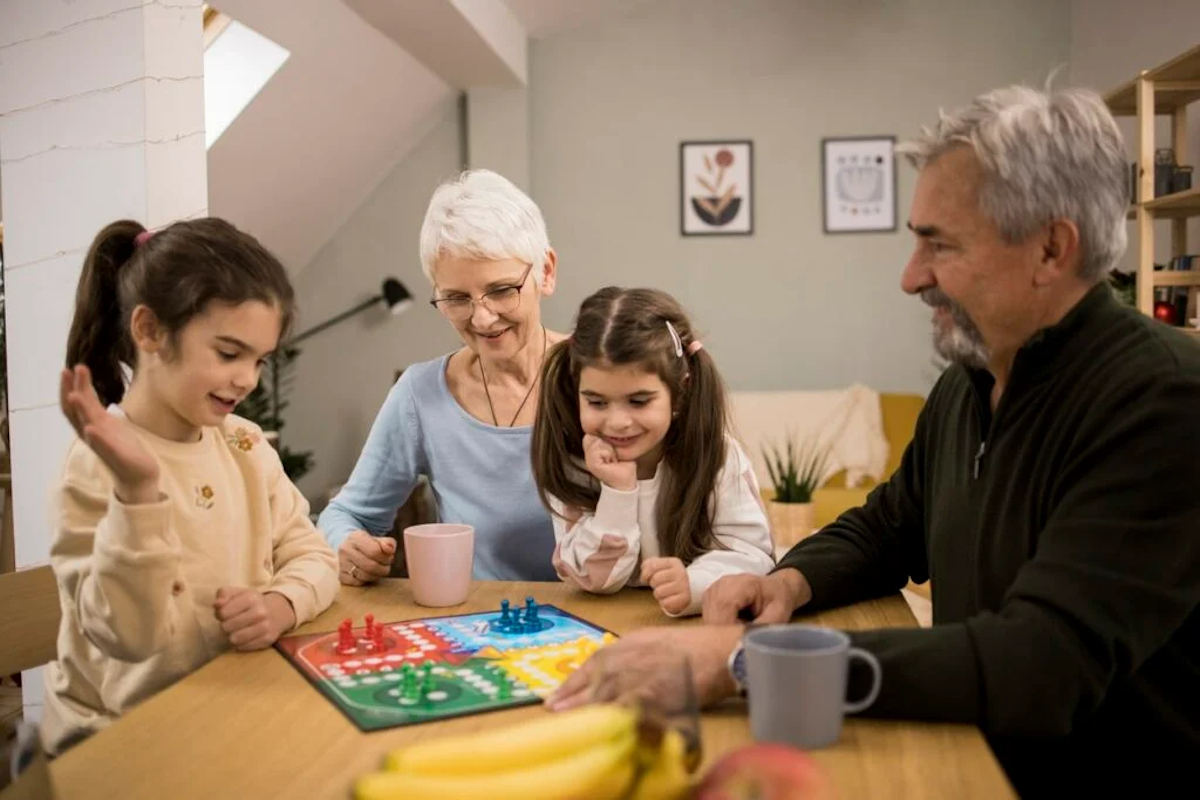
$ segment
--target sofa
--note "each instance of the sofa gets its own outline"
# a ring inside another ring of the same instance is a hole
[[[874,403],[875,393],[871,393],[872,407],[868,426],[886,442],[886,458],[882,460],[881,480],[886,480],[898,467],[904,452],[913,437],[917,420],[924,405],[924,398],[918,395],[893,393],[877,393],[878,402]],[[739,436],[753,460],[761,462],[760,454],[754,451],[762,445],[755,433],[775,431],[780,433],[794,429],[791,409],[806,408],[806,392],[774,392],[767,403],[762,402],[762,393],[752,402],[746,402],[748,394],[735,392],[731,396],[731,413],[735,434],[740,430],[752,432],[750,437]],[[832,522],[843,512],[863,504],[870,492],[881,481],[868,477],[848,486],[847,469],[836,469],[813,494],[815,528],[820,528]],[[756,464],[764,500],[770,500],[774,494],[769,478],[762,474],[761,463]],[[928,601],[930,597],[930,584],[917,585],[910,582],[907,589]]]
[[[889,452],[883,479],[887,479],[898,467],[904,451],[914,435],[916,422],[924,404],[924,398],[919,395],[880,393],[880,406],[884,436],[887,440]],[[814,493],[815,517],[818,528],[833,521],[843,512],[864,503],[869,492],[877,485],[876,481],[870,480],[855,487],[847,487],[845,470],[841,470],[833,475],[823,486]]]

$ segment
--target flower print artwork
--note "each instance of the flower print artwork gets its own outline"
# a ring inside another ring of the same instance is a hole
[[[681,226],[683,235],[710,234],[750,234],[753,230],[752,187],[752,143],[748,141],[728,141],[724,142],[684,142],[681,146]]]

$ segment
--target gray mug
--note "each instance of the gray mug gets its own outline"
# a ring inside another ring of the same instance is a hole
[[[751,728],[755,741],[784,743],[803,748],[819,748],[835,743],[840,737],[844,715],[865,710],[875,701],[881,687],[882,675],[879,662],[871,653],[850,646],[850,638],[842,631],[806,625],[771,625],[749,630],[744,639]],[[874,673],[872,687],[863,699],[850,703],[845,700],[851,658],[862,659]]]

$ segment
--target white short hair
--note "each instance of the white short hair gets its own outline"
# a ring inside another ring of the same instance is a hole
[[[428,280],[433,283],[433,269],[438,260],[447,256],[483,260],[515,259],[534,266],[532,274],[536,284],[540,285],[544,260],[550,247],[545,223],[539,207],[523,192],[507,179],[491,170],[466,170],[456,178],[440,185],[432,195],[420,233],[419,249],[423,271]]]
[[[1127,247],[1126,216],[1129,200],[1127,156],[1118,126],[1100,96],[1090,90],[1072,89],[1050,92],[1022,86],[1009,86],[983,94],[961,109],[941,114],[937,125],[923,129],[920,137],[896,147],[918,169],[950,150],[963,145],[972,147],[985,173],[979,203],[1007,243],[1021,242],[1052,219],[1070,219],[1079,229],[1081,256],[1081,278],[1099,280],[1115,266]]]

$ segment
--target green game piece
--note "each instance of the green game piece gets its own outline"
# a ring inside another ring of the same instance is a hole
[[[419,691],[417,681],[417,672],[406,665],[403,674],[401,691],[405,699],[418,699],[419,695]]]

